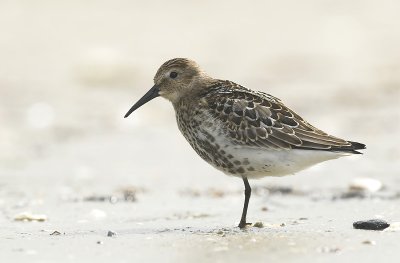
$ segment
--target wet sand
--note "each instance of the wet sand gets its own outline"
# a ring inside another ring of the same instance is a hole
[[[232,7],[228,13],[225,2],[194,5],[172,1],[155,11],[152,4],[102,2],[96,4],[71,2],[59,4],[43,0],[39,4],[4,2],[0,8],[0,80],[0,256],[2,262],[130,262],[134,261],[177,262],[264,262],[268,260],[284,262],[397,262],[399,257],[400,199],[400,87],[398,48],[400,41],[398,7],[366,0],[362,6],[353,1],[327,6],[311,1],[301,4],[291,3],[292,9],[287,9],[287,3],[275,4],[257,1],[251,7],[229,2]],[[334,135],[365,143],[367,147],[364,155],[347,157],[327,162],[292,176],[251,181],[253,191],[248,214],[249,222],[262,222],[263,228],[251,227],[242,231],[237,228],[243,201],[243,186],[241,180],[223,175],[200,159],[177,130],[171,105],[162,99],[154,100],[127,119],[122,119],[125,112],[152,84],[153,74],[163,61],[178,56],[195,58],[211,75],[236,81],[250,88],[265,91],[278,97],[314,125]],[[355,230],[352,225],[355,221],[376,218],[385,220],[392,225],[383,231]],[[356,178],[371,178],[383,184],[379,190],[355,192],[349,189]],[[35,216],[43,221],[16,221],[23,216]],[[210,14],[210,4],[222,12]],[[166,20],[175,25],[174,30],[164,25]]]
[[[135,260],[179,262],[227,261],[238,262],[245,260],[260,262],[267,260],[284,260],[288,262],[306,262],[312,260],[324,262],[333,262],[340,260],[344,262],[361,261],[370,262],[384,258],[386,262],[396,262],[400,226],[399,201],[400,195],[398,183],[389,184],[385,181],[385,188],[377,192],[354,195],[348,195],[350,179],[364,175],[362,165],[355,164],[367,162],[368,155],[333,161],[291,177],[252,181],[253,191],[248,217],[250,222],[263,222],[264,228],[251,227],[242,231],[237,228],[243,200],[242,183],[239,179],[222,175],[205,164],[182,144],[174,144],[180,140],[179,134],[167,132],[162,135],[157,133],[152,142],[156,147],[154,152],[143,152],[140,161],[131,159],[132,154],[147,147],[149,141],[127,135],[115,139],[115,135],[83,140],[79,143],[69,143],[57,149],[46,160],[38,160],[20,172],[2,172],[0,192],[2,235],[1,257],[21,261],[45,262],[90,261],[106,262],[111,260],[121,262]],[[352,226],[354,221],[381,217],[393,225],[383,231],[354,230]],[[22,222],[14,221],[15,216],[23,212],[47,215],[45,222]],[[162,147],[162,143],[167,141],[175,145],[174,158],[170,158],[167,147]],[[71,168],[70,164],[85,160],[85,166]],[[125,141],[133,140],[136,147],[126,147]],[[123,158],[109,153],[124,152]],[[107,237],[108,230],[114,232],[115,236]],[[97,142],[107,141],[106,145]],[[104,158],[107,162],[99,163]]]

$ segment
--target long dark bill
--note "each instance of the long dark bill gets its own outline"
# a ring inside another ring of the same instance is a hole
[[[146,103],[155,98],[159,96],[159,89],[157,86],[153,86],[142,98],[133,105],[125,115],[124,118],[126,118],[134,111]]]

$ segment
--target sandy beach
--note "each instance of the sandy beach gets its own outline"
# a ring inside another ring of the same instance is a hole
[[[400,4],[394,1],[280,1],[255,1],[250,5],[234,1],[207,1],[192,3],[175,0],[167,2],[111,1],[42,1],[1,1],[0,6],[0,235],[0,262],[9,262],[251,262],[397,262],[400,255],[400,147],[400,22],[398,15]],[[326,162],[291,176],[250,181],[253,191],[247,220],[258,225],[241,231],[238,227],[243,199],[243,181],[225,175],[204,162],[190,147],[178,130],[171,104],[160,98],[150,102],[127,119],[122,118],[132,104],[152,86],[154,74],[163,61],[175,57],[191,57],[214,77],[232,80],[252,89],[266,92],[278,97],[312,124],[334,135],[367,144],[364,154]],[[391,225],[383,231],[353,229],[354,221],[381,218]]]

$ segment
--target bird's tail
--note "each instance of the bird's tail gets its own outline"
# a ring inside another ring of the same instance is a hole
[[[331,151],[345,152],[353,154],[362,154],[362,153],[356,150],[361,150],[366,149],[366,145],[362,143],[350,141],[347,141],[351,144],[350,146],[346,146],[332,147]]]

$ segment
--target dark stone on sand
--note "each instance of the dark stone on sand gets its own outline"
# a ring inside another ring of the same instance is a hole
[[[116,236],[116,233],[111,231],[108,231],[107,235],[108,237],[112,237]]]
[[[359,221],[353,223],[353,227],[356,229],[373,230],[383,230],[390,226],[390,224],[383,220],[379,219],[373,219],[369,220],[365,220]]]

